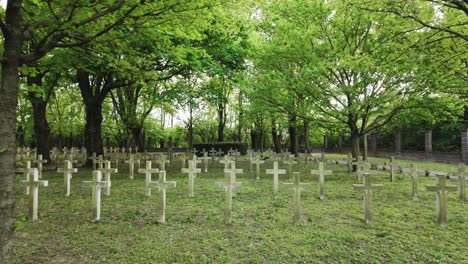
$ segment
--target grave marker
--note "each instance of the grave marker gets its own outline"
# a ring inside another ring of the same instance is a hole
[[[293,165],[298,163],[294,160],[294,155],[288,155],[288,159],[287,161],[283,161],[283,165],[284,164],[288,165],[288,174],[291,180],[293,177]]]
[[[159,170],[157,169],[153,169],[151,168],[152,164],[151,161],[146,161],[146,168],[138,170],[138,173],[144,173],[145,175],[145,180],[146,196],[151,196],[151,188],[149,188],[153,172],[154,173],[158,173]]]
[[[129,159],[124,162],[129,164],[129,179],[134,179],[134,166],[136,162],[134,154],[130,154],[129,157]]]
[[[364,192],[364,216],[366,224],[371,224],[372,222],[372,197],[371,195],[373,191],[379,191],[383,189],[383,185],[379,184],[372,185],[370,176],[371,177],[370,173],[364,173],[363,176],[363,184],[353,184],[353,189],[356,190],[360,190]]]
[[[42,159],[43,155],[41,154],[39,154],[37,160],[33,160],[33,163],[36,163],[37,165],[38,172],[39,178],[42,178],[43,163],[47,163],[49,161]]]
[[[72,166],[72,162],[68,160],[65,160],[64,163],[64,168],[58,168],[57,171],[59,173],[63,173],[64,175],[64,182],[65,194],[66,196],[70,196],[71,184],[72,173],[77,173],[77,168],[73,168]]]
[[[38,212],[39,190],[39,186],[41,185],[45,187],[49,186],[48,185],[48,181],[40,180],[39,180],[37,168],[33,168],[31,171],[31,177],[27,180],[22,182],[28,185],[30,190],[29,197],[29,203],[28,218],[33,221],[37,220],[38,218]]]
[[[109,183],[110,182],[102,181],[102,175],[101,171],[97,170],[93,172],[93,180],[91,181],[82,181],[83,185],[92,187],[92,205],[93,215],[94,221],[99,221],[100,219],[101,203],[101,190],[102,188],[106,188]]]
[[[27,160],[25,161],[24,162],[24,167],[18,170],[18,171],[23,173],[24,179],[24,181],[28,181],[29,183],[30,177],[31,173],[32,175],[31,161]],[[29,185],[25,185],[24,195],[29,195],[29,190],[30,192]]]
[[[458,166],[458,168],[457,175],[451,177],[451,179],[457,182],[457,189],[459,200],[463,202],[466,201],[466,181],[468,178],[468,177],[465,176],[465,168],[464,164],[460,163]]]
[[[105,167],[99,171],[104,174],[105,178],[104,182],[105,181],[108,182],[107,187],[106,185],[106,190],[105,194],[106,196],[110,196],[111,180],[111,174],[113,173],[117,173],[119,169],[115,168],[111,168],[111,163],[110,161],[106,161],[105,163]]]
[[[174,181],[166,181],[166,171],[161,170],[163,171],[159,171],[159,181],[155,182],[156,181],[151,181],[148,186],[148,188],[154,188],[158,189],[159,195],[159,205],[161,212],[161,213],[158,220],[159,223],[165,223],[166,200],[166,190],[170,188],[175,188],[176,186],[176,182]]]
[[[319,166],[318,170],[313,170],[310,172],[314,175],[319,175],[319,183],[320,195],[320,199],[323,200],[325,195],[324,194],[324,189],[325,175],[331,175],[333,171],[329,170],[324,170],[324,162],[318,162]]]
[[[232,201],[233,193],[234,189],[239,188],[242,184],[241,182],[237,182],[235,181],[236,171],[235,169],[231,169],[230,171],[229,169],[229,177],[225,177],[225,182],[216,182],[215,185],[217,187],[226,189],[225,190],[226,196],[225,221],[226,224],[230,224],[231,222],[232,205]],[[235,163],[233,161],[231,164],[235,167]]]
[[[447,212],[448,192],[457,190],[457,186],[446,186],[446,174],[436,174],[436,186],[426,186],[426,191],[436,192],[436,208],[437,220],[439,224],[443,226],[447,226],[448,222]]]
[[[293,175],[294,179],[294,183],[283,183],[283,186],[293,190],[294,192],[293,198],[294,202],[294,219],[295,223],[299,223],[301,218],[301,207],[300,203],[301,191],[305,189],[310,187],[311,183],[301,183],[300,180],[299,172],[294,172]]]
[[[184,168],[182,169],[182,173],[188,173],[188,197],[193,197],[194,195],[193,189],[194,187],[194,179],[196,178],[196,174],[201,172],[201,169],[197,168],[196,167],[196,161],[192,160],[188,160],[190,161],[188,162],[189,168]]]
[[[202,160],[203,160],[204,168],[204,172],[207,173],[208,171],[208,161],[210,158],[209,156],[208,158],[208,153],[204,151],[203,152],[203,157],[199,158]]]
[[[266,163],[265,162],[265,161],[260,159],[260,156],[257,154],[255,158],[252,162],[252,163],[256,165],[256,179],[259,180],[260,178],[260,164]]]
[[[278,178],[279,174],[286,174],[286,170],[284,169],[279,169],[278,167],[278,163],[276,160],[273,164],[273,169],[268,169],[266,170],[266,174],[273,174],[273,180],[274,186],[273,191],[274,189],[274,195],[277,195],[278,193],[278,188],[279,182]]]

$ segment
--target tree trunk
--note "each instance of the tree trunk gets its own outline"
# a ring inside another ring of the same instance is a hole
[[[351,132],[352,150],[352,156],[354,160],[357,160],[360,154],[360,148],[359,143],[360,145],[360,139],[359,132],[356,130],[352,130]],[[357,165],[353,166],[353,171],[356,171],[357,169]]]
[[[188,133],[188,142],[189,150],[192,150],[193,148],[193,108],[191,104],[190,103],[189,116]]]
[[[367,134],[364,134],[363,137],[363,160],[366,161],[367,161],[368,153]]]
[[[218,142],[223,142],[224,140],[224,132],[225,124],[224,107],[225,107],[223,103],[219,103],[218,106]]]
[[[18,92],[18,68],[20,65],[20,57],[22,45],[21,26],[22,19],[21,10],[22,0],[13,1],[9,0],[8,3],[4,20],[7,29],[2,31],[4,39],[3,44],[4,51],[1,70],[0,93],[0,169],[0,263],[3,263],[4,255],[3,249],[12,232],[15,219],[14,215],[15,199],[15,169],[16,147],[16,115]]]
[[[274,150],[276,153],[280,153],[281,151],[281,146],[279,136],[279,132],[276,128],[276,123],[274,118],[272,118],[272,125],[271,123],[272,129],[272,139],[274,146]]]
[[[137,147],[139,151],[144,152],[144,147],[145,149],[144,142],[144,137],[142,131],[143,133],[143,126],[135,126],[131,128],[132,138],[133,136],[135,146]]]
[[[238,119],[237,136],[237,138],[238,142],[243,142],[242,137],[242,132],[243,118],[242,103],[243,97],[241,89],[239,92],[238,103],[238,110],[239,108]]]
[[[304,139],[304,143],[305,153],[310,153],[309,146],[309,124],[307,120],[303,120],[303,127]]]
[[[297,156],[298,152],[298,148],[297,131],[295,121],[296,123],[296,117],[295,115],[291,115],[289,121],[289,125],[288,130],[290,138],[290,143],[289,152],[294,155]]]
[[[87,150],[89,156],[91,156],[93,152],[97,155],[103,155],[103,145],[101,132],[103,116],[102,118],[102,102],[93,98],[89,98],[91,99],[85,100],[86,119],[85,130],[85,147]]]
[[[37,149],[37,153],[42,155],[44,160],[50,160],[50,128],[47,119],[46,115],[47,101],[44,100],[43,96],[35,92],[30,91],[32,92],[28,92],[28,98],[31,103],[33,112],[34,126],[34,136],[36,144]],[[35,85],[42,86],[43,75],[39,74],[34,77],[28,77],[27,81],[29,86]]]

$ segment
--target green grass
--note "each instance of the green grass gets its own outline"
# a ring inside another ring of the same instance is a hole
[[[346,167],[328,166],[335,172],[326,178],[326,198],[323,202],[318,199],[318,177],[310,175],[310,170],[317,167],[315,163],[301,164],[302,181],[311,183],[311,189],[302,192],[303,222],[299,225],[293,224],[292,191],[283,188],[275,199],[272,192],[273,184],[271,176],[263,174],[261,180],[254,180],[255,174],[248,172],[248,162],[239,161],[237,167],[243,168],[245,172],[236,179],[244,184],[237,191],[233,201],[233,222],[229,225],[224,224],[224,190],[214,187],[214,182],[223,180],[222,166],[217,164],[209,173],[199,175],[195,181],[195,197],[187,198],[187,176],[180,172],[180,162],[174,161],[167,172],[167,179],[177,181],[177,188],[167,190],[166,225],[155,222],[159,213],[157,192],[153,191],[153,197],[145,197],[144,177],[141,173],[132,180],[128,179],[126,166],[122,165],[119,174],[113,176],[111,197],[103,196],[102,201],[101,222],[93,223],[90,209],[91,189],[81,185],[81,181],[91,180],[91,171],[83,169],[72,178],[72,196],[64,197],[63,178],[59,173],[47,172],[43,176],[49,180],[49,187],[40,189],[39,222],[27,222],[27,198],[22,193],[23,189],[18,175],[16,188],[18,196],[16,228],[11,246],[11,258],[17,263],[303,263],[351,263],[409,263],[468,263],[468,214],[464,204],[458,201],[455,192],[449,195],[449,226],[444,228],[437,225],[435,213],[435,194],[424,191],[424,185],[433,185],[434,178],[422,177],[419,183],[419,200],[413,201],[410,197],[410,179],[398,175],[396,182],[390,183],[386,172],[374,172],[373,183],[384,183],[384,190],[373,195],[374,221],[372,225],[366,225],[363,220],[362,192],[352,191],[352,184],[357,182],[354,177],[348,175]],[[453,165],[430,164],[431,168],[443,171],[447,168],[455,170]],[[286,182],[289,177],[282,175],[281,182]],[[262,169],[273,167],[270,161]]]

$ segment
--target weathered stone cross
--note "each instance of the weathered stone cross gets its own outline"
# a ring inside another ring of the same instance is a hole
[[[182,173],[188,173],[188,197],[193,197],[194,195],[193,188],[194,190],[194,179],[196,178],[196,174],[201,172],[201,169],[197,168],[196,169],[196,164],[194,160],[189,160],[188,164],[189,166],[189,168],[184,168],[182,169]]]
[[[151,188],[149,188],[149,185],[152,179],[152,174],[154,173],[158,173],[159,170],[157,169],[152,169],[151,165],[152,167],[151,161],[146,161],[146,168],[144,169],[139,169],[138,172],[141,173],[145,173],[145,180],[146,196],[151,196]]]
[[[291,180],[293,177],[293,165],[298,163],[294,160],[294,155],[288,155],[288,159],[287,161],[283,161],[283,165],[284,164],[288,165],[288,174]]]
[[[212,160],[212,164],[214,165],[215,157],[217,153],[217,151],[212,147],[210,151],[209,152],[210,156]]]
[[[448,222],[447,212],[448,192],[457,190],[457,186],[446,186],[446,174],[436,174],[436,186],[426,186],[426,190],[429,191],[436,192],[436,202],[437,204],[436,209],[437,219],[439,224],[443,226],[447,226]]]
[[[466,180],[468,180],[468,177],[466,176],[465,175],[465,168],[464,164],[460,163],[458,166],[458,171],[457,175],[453,176],[451,176],[451,179],[457,182],[458,194],[459,199],[463,202],[466,201]]]
[[[390,181],[393,182],[395,181],[395,170],[399,165],[399,163],[395,161],[394,157],[392,155],[390,158],[389,168],[390,174]]]
[[[207,152],[203,151],[203,157],[199,158],[202,160],[203,160],[204,167],[204,171],[205,173],[208,172],[208,160],[211,158],[209,157]]]
[[[159,194],[159,205],[161,212],[158,222],[161,223],[165,223],[166,198],[166,190],[170,188],[175,188],[176,186],[176,182],[174,181],[166,181],[166,171],[161,170],[160,172],[159,170],[159,181],[151,181],[148,186],[148,188],[155,188],[158,190]]]
[[[274,195],[277,195],[278,193],[278,188],[279,182],[278,178],[279,174],[286,174],[286,170],[284,169],[279,169],[278,167],[278,163],[276,160],[273,164],[273,169],[268,169],[266,170],[266,174],[273,174],[273,187]]]
[[[129,164],[129,179],[134,179],[134,167],[136,163],[136,162],[134,154],[130,154],[129,157],[129,159],[124,162]]]
[[[266,163],[265,162],[265,161],[260,159],[260,157],[258,154],[254,157],[256,158],[252,160],[252,163],[256,165],[256,179],[259,180],[260,178],[260,164]]]
[[[229,167],[230,162],[233,161],[228,155],[225,155],[223,159],[219,161],[222,164],[224,164],[224,170],[228,169]]]
[[[93,152],[91,157],[87,158],[91,160],[92,160],[93,170],[94,170],[98,169],[96,168],[97,160],[97,156],[95,152]]]
[[[325,195],[324,196],[324,191],[325,175],[331,175],[333,171],[329,170],[324,170],[324,162],[320,162],[318,163],[319,167],[318,170],[313,170],[310,172],[314,175],[319,175],[319,183],[320,195],[320,199],[323,200]]]
[[[235,165],[234,161],[230,165],[234,167],[229,170],[229,177],[225,177],[225,182],[216,182],[215,185],[217,187],[226,189],[225,190],[226,196],[225,221],[226,225],[231,223],[232,201],[233,193],[234,189],[238,188],[243,184],[240,182],[235,182],[236,174],[239,169],[235,169]],[[227,172],[226,169],[225,172]]]
[[[283,183],[283,185],[290,189],[294,190],[294,197],[293,195],[294,203],[294,219],[295,223],[299,223],[301,219],[301,205],[300,203],[301,191],[305,189],[310,187],[311,183],[301,183],[300,180],[299,172],[294,172],[293,175],[294,179],[294,183]]]
[[[86,186],[88,186],[92,187],[92,205],[93,215],[94,221],[99,221],[100,219],[101,203],[101,190],[102,188],[106,188],[110,183],[105,181],[102,181],[102,175],[101,171],[97,170],[93,172],[93,180],[91,181],[85,181],[81,182]]]
[[[29,181],[31,173],[32,173],[31,162],[32,161],[26,160],[24,162],[23,168],[19,169],[18,171],[23,173],[24,178],[25,180],[23,181]],[[25,185],[25,189],[24,191],[25,195],[29,195],[29,185]]]
[[[234,173],[234,183],[236,180],[236,174],[243,173],[243,169],[237,169],[236,166],[234,159],[229,162],[228,168],[226,168],[225,167],[224,172],[226,176],[226,177],[230,177],[231,174]]]
[[[105,177],[105,179],[104,181],[108,182],[107,187],[106,185],[106,190],[105,194],[106,196],[110,196],[111,180],[111,174],[113,173],[117,173],[119,169],[115,168],[111,168],[111,162],[109,161],[105,161],[105,167],[102,169],[100,169],[101,173],[103,173]]]
[[[39,185],[43,185],[45,187],[49,186],[48,185],[48,181],[39,180],[37,168],[33,168],[31,171],[31,178],[30,176],[28,180],[23,181],[23,183],[28,185],[30,190],[29,197],[29,207],[28,216],[30,220],[34,221],[38,219],[38,211],[39,189]]]
[[[42,154],[38,154],[38,156],[37,160],[33,160],[33,163],[36,163],[37,165],[38,172],[39,176],[39,178],[42,178],[43,163],[47,163],[47,160],[43,160],[42,158],[43,156]]]
[[[364,216],[366,224],[371,224],[372,222],[372,199],[371,195],[373,191],[379,191],[383,189],[383,185],[379,184],[373,185],[371,183],[371,177],[370,173],[364,173],[363,176],[363,184],[353,184],[353,189],[356,190],[360,190],[364,192]]]
[[[103,155],[99,155],[97,160],[95,162],[97,165],[97,170],[101,170],[103,168],[104,164],[107,161],[103,160]]]
[[[167,160],[165,156],[166,155],[161,155],[158,160],[159,165],[159,169],[160,171],[164,171],[166,170],[165,165],[166,164],[170,164],[170,160]]]
[[[71,184],[72,173],[77,173],[77,168],[73,168],[72,166],[72,162],[68,160],[65,160],[64,163],[64,168],[59,168],[58,167],[57,172],[65,174],[64,175],[64,182],[65,194],[66,196],[70,196]]]

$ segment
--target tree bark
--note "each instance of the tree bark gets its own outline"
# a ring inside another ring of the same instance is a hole
[[[368,149],[367,134],[364,134],[363,137],[362,142],[363,140],[363,160],[366,161],[367,161],[368,155]]]
[[[280,153],[281,151],[281,144],[279,136],[279,132],[276,128],[276,123],[275,118],[272,118],[272,125],[271,123],[272,129],[272,139],[274,146],[274,150],[276,153]]]
[[[143,125],[141,126],[136,126],[131,128],[131,132],[133,137],[135,146],[137,147],[139,151],[144,152],[145,147],[144,142],[143,129]]]
[[[3,44],[4,51],[2,61],[0,88],[0,164],[0,263],[3,263],[4,256],[4,245],[9,238],[12,232],[15,219],[14,211],[15,203],[15,168],[16,146],[16,115],[18,92],[18,68],[21,63],[20,59],[22,44],[22,36],[21,29],[22,17],[21,12],[22,0],[15,1],[9,0],[7,5],[6,14],[4,21],[6,25],[2,30],[4,39]]]
[[[219,103],[218,106],[218,137],[217,141],[219,142],[223,142],[224,141],[224,137],[225,119],[225,107],[224,103]]]
[[[358,131],[356,130],[352,130],[351,132],[352,150],[352,156],[354,160],[357,160],[360,154],[360,136]],[[355,164],[353,167],[353,171],[355,171],[357,170],[357,166]]]
[[[309,124],[307,120],[303,120],[303,125],[304,141],[304,145],[305,151],[306,153],[310,153],[309,146]]]
[[[44,160],[50,160],[50,128],[47,119],[47,102],[42,95],[32,91],[28,92],[28,98],[31,103],[33,112],[34,128],[34,136],[36,144],[37,149],[37,153],[42,155]],[[43,74],[40,74],[33,77],[28,76],[27,81],[29,86],[35,85],[42,86]]]
[[[295,121],[296,123],[296,116],[294,115],[290,115],[289,122],[288,133],[289,131],[290,141],[289,152],[294,155],[297,156],[298,152],[298,148],[297,131]]]

